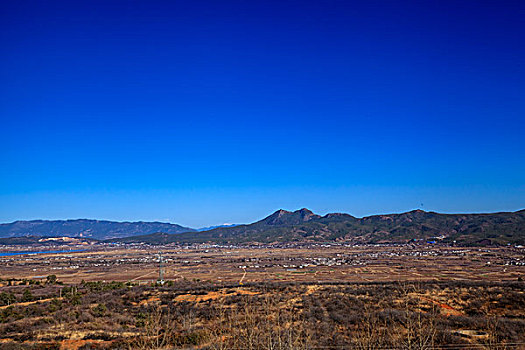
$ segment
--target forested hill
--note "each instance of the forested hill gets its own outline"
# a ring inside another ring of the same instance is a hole
[[[461,244],[487,245],[496,244],[525,244],[525,211],[479,214],[443,214],[418,210],[397,214],[377,215],[359,218],[343,213],[334,213],[321,216],[303,208],[294,212],[279,210],[267,217],[252,224],[218,228],[209,231],[185,233],[177,235],[156,234],[113,240],[121,242],[176,243],[196,243],[200,242],[221,243],[243,243],[318,242],[334,241],[360,243],[399,243],[411,241],[431,241],[454,242]]]

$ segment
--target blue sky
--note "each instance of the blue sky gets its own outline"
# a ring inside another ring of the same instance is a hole
[[[278,209],[309,208],[322,214],[339,210],[358,216],[423,208],[443,212],[480,212],[516,210],[525,208],[525,35],[524,1],[190,1],[13,1],[0,4],[0,106],[1,126],[0,151],[0,223],[21,219],[92,218],[118,220],[163,220],[196,227],[229,222],[252,222]]]

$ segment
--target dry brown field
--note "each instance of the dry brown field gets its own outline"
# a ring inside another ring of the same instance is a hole
[[[491,248],[473,248],[405,245],[401,246],[369,246],[347,247],[320,246],[305,248],[224,248],[199,248],[147,247],[141,248],[132,247],[124,248],[96,247],[82,252],[30,255],[0,256],[0,278],[38,279],[53,274],[66,283],[77,283],[81,281],[127,281],[148,282],[155,281],[158,277],[159,263],[158,252],[162,251],[165,279],[172,280],[183,279],[208,281],[219,284],[240,282],[243,275],[242,283],[257,282],[378,282],[401,281],[515,281],[520,277],[525,278],[525,249],[507,247]]]

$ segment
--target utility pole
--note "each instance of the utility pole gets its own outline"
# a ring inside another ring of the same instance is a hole
[[[164,278],[163,280],[164,274],[163,259],[161,251],[159,251],[159,277],[158,281],[161,285],[164,284]]]

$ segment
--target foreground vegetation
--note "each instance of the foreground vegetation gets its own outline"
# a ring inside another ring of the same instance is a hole
[[[523,282],[505,283],[473,283],[467,282],[427,283],[277,284],[260,283],[242,286],[215,285],[207,282],[182,280],[161,285],[138,285],[116,282],[91,282],[74,285],[62,285],[52,276],[42,282],[13,280],[3,281],[0,290],[0,329],[2,349],[74,348],[89,349],[167,349],[175,348],[224,349],[376,349],[381,348],[410,349],[465,348],[506,349],[521,347],[525,342],[525,296]]]

